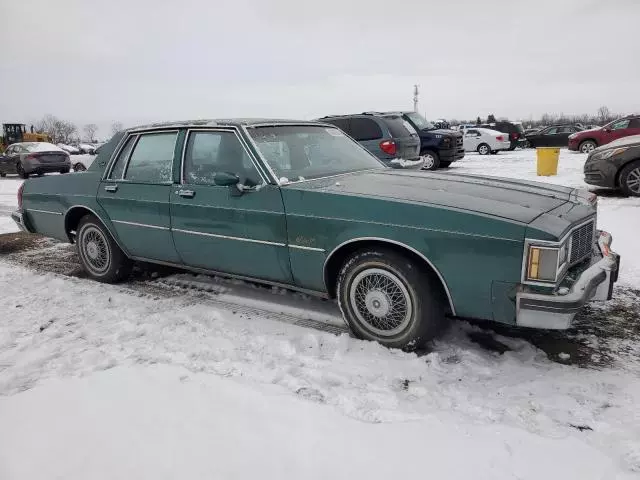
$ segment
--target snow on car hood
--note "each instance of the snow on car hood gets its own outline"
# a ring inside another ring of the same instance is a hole
[[[635,144],[640,144],[640,135],[634,135],[632,136],[624,137],[599,147],[594,150],[600,151],[612,148],[630,145]]]

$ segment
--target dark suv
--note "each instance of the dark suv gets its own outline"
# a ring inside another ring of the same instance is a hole
[[[446,168],[453,162],[464,158],[465,153],[463,142],[463,136],[461,132],[443,128],[439,128],[427,120],[420,114],[416,112],[402,112],[401,115],[417,131],[420,138],[421,146],[420,153],[425,162],[424,169],[434,170],[440,167]]]
[[[339,128],[358,142],[370,152],[391,167],[400,168],[421,168],[424,162],[420,155],[420,139],[414,129],[398,114],[368,113],[330,116],[322,117],[319,121],[331,124]]]
[[[487,124],[477,125],[475,126],[485,128],[496,130],[508,134],[510,143],[509,151],[513,151],[517,147],[525,148],[526,144],[526,140],[524,128],[520,122],[514,122],[503,120]]]

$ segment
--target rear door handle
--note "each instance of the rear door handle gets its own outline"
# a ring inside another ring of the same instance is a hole
[[[104,187],[105,191],[110,192],[116,192],[118,189],[118,185],[107,185]]]
[[[178,195],[185,198],[192,198],[195,196],[195,192],[192,190],[186,190],[182,189],[178,191]]]

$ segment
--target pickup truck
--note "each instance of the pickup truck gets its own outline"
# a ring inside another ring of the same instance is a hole
[[[417,132],[421,141],[420,154],[424,161],[423,169],[430,170],[435,170],[439,168],[447,168],[454,162],[464,158],[465,152],[462,133],[454,130],[446,129],[440,129],[427,120],[420,114],[416,112],[401,112],[403,119],[409,123]]]

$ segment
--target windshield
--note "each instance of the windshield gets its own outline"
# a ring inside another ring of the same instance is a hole
[[[349,138],[338,128],[313,125],[283,125],[279,126],[255,127],[247,129],[260,152],[282,183],[292,182],[376,168],[383,169],[384,165],[376,158],[354,141]]]
[[[422,130],[424,129],[429,130],[436,129],[436,126],[427,120],[420,114],[416,112],[411,112],[405,114],[408,119],[415,125],[418,130]]]

